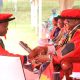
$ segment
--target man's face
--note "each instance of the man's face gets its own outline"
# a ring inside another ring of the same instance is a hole
[[[66,29],[71,31],[78,23],[78,21],[74,19],[65,19],[64,21],[64,25]]]
[[[6,23],[0,23],[0,36],[4,36],[7,32],[8,28],[8,22],[4,22]]]

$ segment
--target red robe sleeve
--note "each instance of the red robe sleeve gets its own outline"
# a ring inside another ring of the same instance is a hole
[[[66,62],[66,61],[70,63],[73,63],[73,72],[80,72],[80,63],[79,65],[80,61],[80,30],[78,30],[74,35],[72,39],[71,38],[71,42],[73,42],[75,46],[75,49],[66,55],[64,56],[63,57],[61,61]]]
[[[24,63],[24,56],[17,54],[9,53],[9,52],[5,50],[0,46],[0,56],[11,56],[16,57],[20,57],[22,64]]]
[[[77,30],[72,38],[70,42],[74,43],[75,47],[75,49],[66,55],[62,57],[64,58],[71,57],[75,58],[76,56],[76,58],[80,57],[80,30]]]
[[[62,48],[60,48],[57,50],[57,56],[53,56],[53,60],[54,62],[60,63],[63,59],[74,58],[76,59],[76,58],[80,58],[80,30],[77,30],[73,36],[70,42],[75,44],[74,45],[75,47],[74,47],[74,50],[68,53],[66,55],[62,56],[62,53],[61,52],[64,49],[64,46]],[[74,59],[72,60],[74,62]],[[77,60],[78,60],[78,59]]]

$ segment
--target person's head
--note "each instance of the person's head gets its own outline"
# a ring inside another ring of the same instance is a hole
[[[59,18],[57,22],[57,25],[60,29],[64,27],[64,21],[63,23],[64,20],[60,18]]]
[[[52,9],[52,13],[55,14],[56,14],[56,9]]]
[[[54,17],[52,21],[53,25],[56,26],[57,26],[58,17]]]
[[[14,20],[12,19],[16,19],[14,18],[15,17],[11,18],[12,14],[2,14],[4,13],[0,14],[0,36],[2,36],[6,35],[8,28],[9,21]]]
[[[64,25],[66,29],[71,31],[73,28],[79,24],[80,24],[80,20],[74,19],[65,19],[64,24]]]
[[[61,13],[61,17],[65,19],[64,22],[64,26],[68,29],[66,30],[71,30],[76,26],[79,24],[80,24],[80,9],[65,9],[67,10],[63,10]]]

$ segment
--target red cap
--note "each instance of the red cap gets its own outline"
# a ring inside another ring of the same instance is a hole
[[[60,16],[63,18],[72,19],[80,19],[80,9],[67,9],[62,11]]]
[[[12,17],[14,18],[11,18],[12,14],[8,14],[2,13],[0,15],[0,23],[7,22],[12,20],[16,18]]]

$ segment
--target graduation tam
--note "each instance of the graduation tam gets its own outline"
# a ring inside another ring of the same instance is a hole
[[[11,17],[14,15],[7,13],[0,13],[0,23],[2,23],[10,21],[15,19],[15,17]]]

